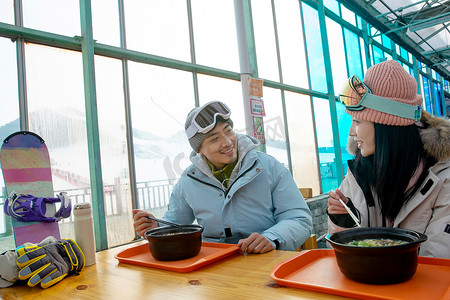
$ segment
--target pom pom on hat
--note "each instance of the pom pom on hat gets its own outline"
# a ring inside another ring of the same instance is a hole
[[[369,68],[364,78],[364,82],[371,90],[373,94],[394,101],[416,106],[423,104],[422,96],[417,94],[417,84],[415,79],[395,60],[389,60],[375,65]],[[415,120],[401,117],[383,112],[377,111],[369,108],[365,108],[360,111],[350,111],[346,109],[347,113],[356,118],[372,122],[388,125],[407,126],[415,123]]]

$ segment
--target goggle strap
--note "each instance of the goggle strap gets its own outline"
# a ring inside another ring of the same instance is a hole
[[[391,100],[375,95],[368,93],[366,93],[363,98],[360,102],[359,105],[372,109],[405,118],[416,120],[420,117],[417,111],[420,110],[420,106],[416,106],[403,103]],[[377,101],[371,101],[372,99]]]
[[[185,130],[188,140],[192,138],[198,131],[198,129],[196,125],[195,126],[194,122],[191,122],[190,126]]]

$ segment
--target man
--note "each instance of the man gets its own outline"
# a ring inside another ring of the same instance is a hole
[[[196,219],[199,224],[204,226],[203,240],[207,241],[238,244],[242,253],[264,253],[275,249],[288,250],[297,250],[310,235],[312,228],[311,214],[290,173],[283,165],[270,155],[256,151],[259,141],[252,137],[234,133],[233,123],[230,117],[231,111],[223,102],[213,101],[191,111],[187,117],[185,128],[189,142],[194,151],[190,155],[191,165],[185,170],[172,192],[167,211],[163,218],[174,223],[190,224]],[[142,210],[134,210],[134,226],[138,234],[143,236],[147,230],[157,227],[158,223],[145,217],[151,214]]]

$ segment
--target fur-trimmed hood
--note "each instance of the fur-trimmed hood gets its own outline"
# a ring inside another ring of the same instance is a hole
[[[424,127],[420,132],[425,151],[439,161],[444,161],[450,158],[450,121],[443,118],[436,117],[431,115],[427,112],[423,110],[420,122],[423,123]],[[354,140],[353,137],[349,136],[347,142],[347,149],[348,153],[355,155],[358,148],[357,144]]]

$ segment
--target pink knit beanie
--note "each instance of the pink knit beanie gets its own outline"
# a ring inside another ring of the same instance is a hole
[[[384,98],[403,103],[416,106],[422,104],[422,96],[417,94],[417,84],[415,79],[395,60],[388,60],[375,65],[368,69],[363,82],[370,88],[373,94]],[[416,120],[401,117],[383,112],[377,111],[369,108],[365,108],[360,111],[349,111],[347,108],[345,112],[356,118],[382,124],[389,125],[405,126],[413,124]]]

